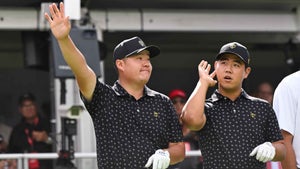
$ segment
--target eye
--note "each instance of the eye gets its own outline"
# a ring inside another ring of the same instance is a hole
[[[241,65],[239,63],[235,63],[234,66],[235,67],[239,68]]]
[[[219,63],[223,65],[227,63],[226,62],[225,60],[221,60],[223,61],[219,61],[221,62]]]
[[[135,58],[138,60],[142,60],[142,58],[143,57],[139,56]]]

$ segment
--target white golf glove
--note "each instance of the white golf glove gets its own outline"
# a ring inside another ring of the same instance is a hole
[[[157,149],[159,150],[156,150],[155,154],[152,155],[148,160],[145,166],[147,168],[151,166],[152,163],[152,169],[166,169],[169,165],[170,161],[170,157],[168,156],[170,156],[168,151],[165,151],[161,149]]]
[[[268,142],[264,142],[266,143],[261,144],[255,148],[254,148],[250,154],[250,156],[254,156],[256,153],[256,159],[260,161],[266,163],[264,162],[270,161],[274,158],[275,154],[275,147],[271,144],[273,143]]]

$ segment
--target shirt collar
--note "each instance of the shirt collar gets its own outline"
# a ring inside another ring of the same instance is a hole
[[[114,83],[114,84],[112,88],[113,88],[113,89],[116,94],[116,95],[121,96],[130,96],[130,95],[120,84],[118,80]],[[155,92],[146,86],[144,86],[143,95],[144,96],[154,96],[155,94]]]
[[[211,98],[212,102],[216,102],[220,100],[226,99],[226,97],[221,94],[218,90],[217,88],[212,95]],[[238,98],[238,99],[242,97],[246,98],[247,99],[251,100],[251,96],[248,95],[244,90],[243,88],[240,95]]]

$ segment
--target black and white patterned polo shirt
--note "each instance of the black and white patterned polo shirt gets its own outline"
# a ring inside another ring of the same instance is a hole
[[[145,87],[143,97],[137,100],[126,92],[117,81],[112,87],[97,81],[92,100],[88,102],[82,97],[86,107],[92,118],[95,129],[96,136],[98,169],[145,169],[144,167],[149,157],[158,149],[162,149],[167,148],[170,142],[182,142],[182,131],[174,108],[172,103],[167,96]]]
[[[205,126],[198,132],[200,139],[200,149],[202,153],[204,162],[204,169],[266,169],[266,164],[258,161],[253,157],[248,156],[255,147],[267,141],[272,142],[284,139],[283,138],[280,131],[276,116],[270,104],[263,100],[249,96],[244,90],[241,94],[234,102],[215,91],[210,98],[206,100],[205,113],[207,120]]]

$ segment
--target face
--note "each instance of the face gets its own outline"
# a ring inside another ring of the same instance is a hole
[[[128,81],[132,81],[138,83],[146,84],[149,80],[152,72],[152,66],[150,60],[150,55],[149,51],[145,50],[139,53],[128,57],[121,60],[117,60],[116,63],[117,69],[118,67],[120,77],[127,80]]]
[[[270,103],[272,103],[273,97],[273,87],[268,83],[262,83],[258,88],[257,97],[267,100]]]
[[[184,107],[185,103],[185,99],[184,99],[181,97],[176,97],[172,99],[172,101],[176,111],[178,117],[181,115],[183,107]]]
[[[34,102],[33,102],[29,100],[25,100],[24,102],[23,100],[23,104],[19,107],[21,108],[19,108],[21,113],[24,118],[30,120],[34,119],[37,115],[37,108]]]
[[[250,73],[251,69],[250,67],[246,67],[244,62],[237,56],[233,54],[224,54],[220,59],[216,61],[214,67],[215,65],[216,74],[220,91],[232,92],[233,91],[240,91],[242,87],[242,84],[243,80],[247,78]]]

